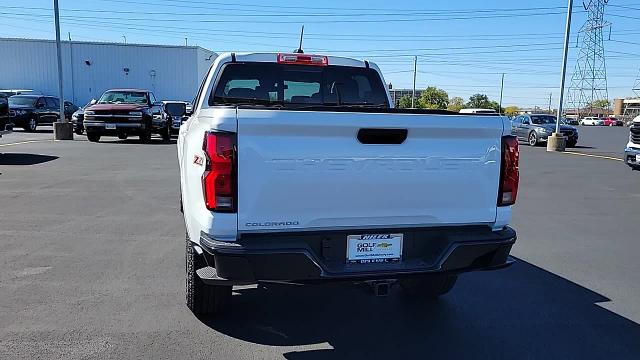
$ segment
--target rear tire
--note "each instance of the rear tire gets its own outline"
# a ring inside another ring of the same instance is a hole
[[[537,134],[536,133],[532,131],[529,135],[528,138],[528,144],[531,146],[537,146],[538,142]]]
[[[75,134],[80,135],[82,135],[84,132],[82,128],[78,127],[76,127],[75,132]]]
[[[118,138],[121,140],[126,140],[128,137],[128,135],[126,134],[118,134]]]
[[[458,277],[457,275],[431,275],[425,277],[401,279],[399,283],[404,292],[408,295],[413,296],[421,296],[434,299],[446,294],[452,290],[457,281]]]
[[[97,133],[87,132],[87,139],[91,142],[99,142],[101,137],[101,135]]]
[[[186,238],[186,306],[196,315],[220,315],[228,305],[231,299],[232,293],[232,286],[206,285],[197,275],[196,270],[206,266],[204,259],[195,251],[187,233]]]
[[[161,133],[162,140],[165,142],[169,142],[171,139],[171,128],[170,126],[166,126],[168,127],[162,131],[164,132]]]
[[[575,141],[568,141],[566,145],[568,147],[572,148],[576,146],[577,142]]]

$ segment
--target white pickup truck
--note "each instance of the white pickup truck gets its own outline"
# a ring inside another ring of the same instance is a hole
[[[518,144],[506,118],[496,115],[461,114],[444,111],[394,109],[379,68],[371,62],[340,57],[299,54],[228,54],[220,55],[212,65],[197,94],[192,115],[181,127],[177,144],[181,184],[181,205],[186,225],[186,302],[196,314],[219,314],[230,299],[232,286],[265,282],[306,283],[325,281],[365,281],[379,294],[385,294],[394,282],[409,293],[436,297],[450,291],[461,272],[502,268],[511,264],[509,253],[517,234],[508,226],[518,190]]]

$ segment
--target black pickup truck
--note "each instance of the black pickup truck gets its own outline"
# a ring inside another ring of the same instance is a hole
[[[11,132],[13,128],[13,124],[11,122],[9,118],[8,101],[8,96],[4,95],[5,94],[0,94],[0,137],[6,134]]]
[[[116,136],[121,139],[125,139],[130,135],[138,136],[141,143],[149,143],[152,134],[159,134],[166,141],[170,140],[171,130],[171,124],[162,113],[162,102],[157,101],[153,92],[142,89],[114,89],[104,92],[100,98],[85,109],[83,122],[88,140],[92,142],[98,142],[102,136]]]

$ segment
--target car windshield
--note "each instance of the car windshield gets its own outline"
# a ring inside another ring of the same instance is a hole
[[[535,116],[531,116],[531,120],[532,124],[555,124],[556,122],[556,117],[549,115],[539,115]]]
[[[13,96],[9,98],[9,106],[33,106],[37,98],[35,97],[15,96]]]
[[[148,104],[146,93],[144,92],[122,91],[108,91],[103,94],[100,98],[97,103],[102,104]]]
[[[209,105],[217,105],[233,103],[271,105],[290,107],[305,105],[349,106],[370,107],[389,107],[384,86],[377,72],[373,69],[341,66],[320,66],[267,63],[244,63],[226,65],[216,88],[209,100]]]

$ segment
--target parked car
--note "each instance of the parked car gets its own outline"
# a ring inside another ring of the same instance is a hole
[[[10,97],[8,101],[9,105],[9,116],[12,122],[15,126],[19,126],[23,128],[27,131],[34,132],[39,125],[47,124],[51,124],[59,119],[60,110],[60,106],[58,98],[50,96],[34,95],[15,95]]]
[[[79,109],[79,107],[74,104],[70,101],[65,100],[64,103],[64,108],[65,118],[69,120],[71,120],[73,113]]]
[[[624,122],[621,120],[619,120],[614,117],[608,117],[603,120],[603,125],[606,126],[624,126]]]
[[[604,120],[597,117],[586,117],[580,120],[580,125],[587,126],[600,126],[604,125]]]
[[[73,124],[74,132],[79,135],[82,135],[84,132],[84,127],[83,123],[84,117],[84,111],[87,107],[91,105],[91,103],[90,102],[79,108],[72,114],[71,119],[71,123]]]
[[[568,125],[580,125],[580,121],[576,118],[570,117],[565,117],[567,118],[563,118],[563,121]]]
[[[556,130],[556,116],[545,114],[527,114],[516,117],[511,124],[511,133],[516,136],[518,140],[525,141],[531,146],[535,146],[542,142],[547,141],[548,137]],[[579,138],[578,129],[569,125],[565,125],[560,123],[560,132],[567,138],[566,147],[575,147]]]
[[[640,116],[638,116],[633,120],[633,123],[630,127],[630,132],[629,141],[626,147],[624,154],[624,162],[634,170],[640,170]]]
[[[162,101],[162,113],[165,117],[166,121],[170,122],[171,126],[171,134],[177,134],[183,122],[187,120],[188,116],[187,117],[189,103],[184,101]],[[172,107],[180,106],[184,105],[185,109],[184,113],[178,116],[174,116],[170,115]]]
[[[121,139],[125,139],[130,135],[138,136],[141,143],[148,143],[153,133],[162,135],[163,140],[169,141],[171,132],[171,125],[162,114],[162,103],[157,101],[153,92],[142,89],[112,89],[103,93],[100,99],[85,109],[83,122],[88,140],[92,142],[98,142],[102,136],[116,136]]]
[[[372,62],[320,55],[264,54],[223,54],[215,60],[201,86],[194,104],[194,113],[180,129],[178,144],[182,206],[186,227],[186,303],[195,314],[220,313],[231,297],[232,285],[271,282],[369,281],[376,294],[385,295],[395,280],[407,294],[437,297],[453,289],[459,273],[496,269],[510,265],[509,253],[517,235],[508,225],[518,188],[518,142],[509,132],[507,117],[412,109],[394,109],[378,66]]]
[[[13,129],[13,124],[10,120],[9,116],[8,101],[8,96],[4,94],[0,93],[0,139],[4,135],[11,133]]]
[[[468,108],[464,109],[460,109],[459,113],[468,114],[497,114],[496,110],[492,109],[474,108]]]

